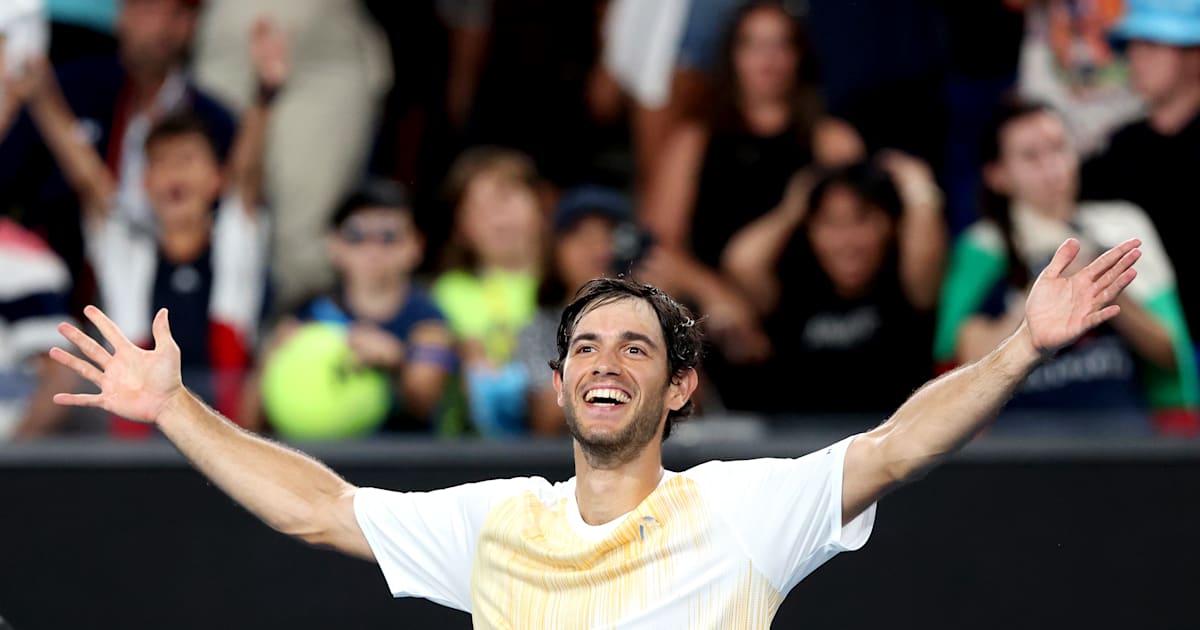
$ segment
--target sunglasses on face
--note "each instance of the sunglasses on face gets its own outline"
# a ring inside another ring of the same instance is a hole
[[[403,231],[395,228],[388,228],[376,230],[366,230],[354,225],[346,225],[339,232],[341,238],[348,243],[352,245],[357,245],[370,242],[386,245],[394,244],[400,240],[403,235]]]

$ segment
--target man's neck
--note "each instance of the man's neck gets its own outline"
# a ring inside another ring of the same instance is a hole
[[[385,322],[395,317],[407,298],[408,290],[408,285],[407,281],[397,282],[391,280],[374,284],[361,282],[356,283],[349,281],[345,282],[343,296],[349,309],[355,316],[378,322]]]
[[[610,467],[593,465],[575,442],[576,498],[583,521],[591,526],[607,523],[635,509],[658,485],[664,473],[661,460],[661,448],[656,442],[646,446],[634,460]]]
[[[1182,89],[1175,96],[1151,108],[1149,116],[1149,124],[1158,133],[1165,136],[1172,136],[1180,132],[1200,114],[1200,83],[1194,83]]]

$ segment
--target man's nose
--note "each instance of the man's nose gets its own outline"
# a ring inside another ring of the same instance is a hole
[[[592,370],[594,375],[613,375],[620,374],[620,366],[619,361],[614,351],[602,351],[595,363]]]

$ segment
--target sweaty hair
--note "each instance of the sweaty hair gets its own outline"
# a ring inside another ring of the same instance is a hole
[[[992,220],[1000,230],[1008,260],[1006,281],[1009,286],[1018,289],[1025,289],[1032,278],[1025,262],[1020,256],[1016,246],[1011,211],[1011,199],[984,185],[982,204],[983,216]],[[1036,114],[1047,113],[1058,116],[1057,112],[1049,104],[1027,100],[1014,96],[1008,96],[1001,101],[993,112],[990,122],[980,144],[980,158],[983,165],[994,164],[1000,160],[1002,151],[1002,136],[1010,125],[1017,121]]]
[[[576,293],[575,298],[564,310],[556,336],[557,358],[549,363],[552,369],[561,374],[576,326],[583,315],[598,307],[625,299],[637,299],[645,301],[655,312],[665,341],[669,375],[673,383],[700,363],[703,351],[703,337],[698,325],[690,310],[656,287],[624,278],[597,278],[588,282]],[[668,438],[674,424],[690,416],[695,406],[690,399],[679,410],[669,410],[663,433],[663,441]]]
[[[143,148],[148,151],[154,145],[165,140],[195,135],[201,138],[209,148],[214,159],[219,161],[219,151],[208,128],[201,119],[188,112],[172,113],[159,120],[153,125],[147,135]]]
[[[399,183],[389,180],[378,178],[371,178],[362,182],[341,201],[331,218],[330,227],[335,230],[341,227],[343,223],[357,212],[365,208],[384,208],[398,212],[411,213],[411,199],[406,189]]]

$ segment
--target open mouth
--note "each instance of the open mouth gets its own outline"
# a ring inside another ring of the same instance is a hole
[[[629,394],[619,389],[613,388],[595,388],[585,392],[584,397],[584,401],[589,404],[599,407],[616,407],[630,402],[631,398]]]

